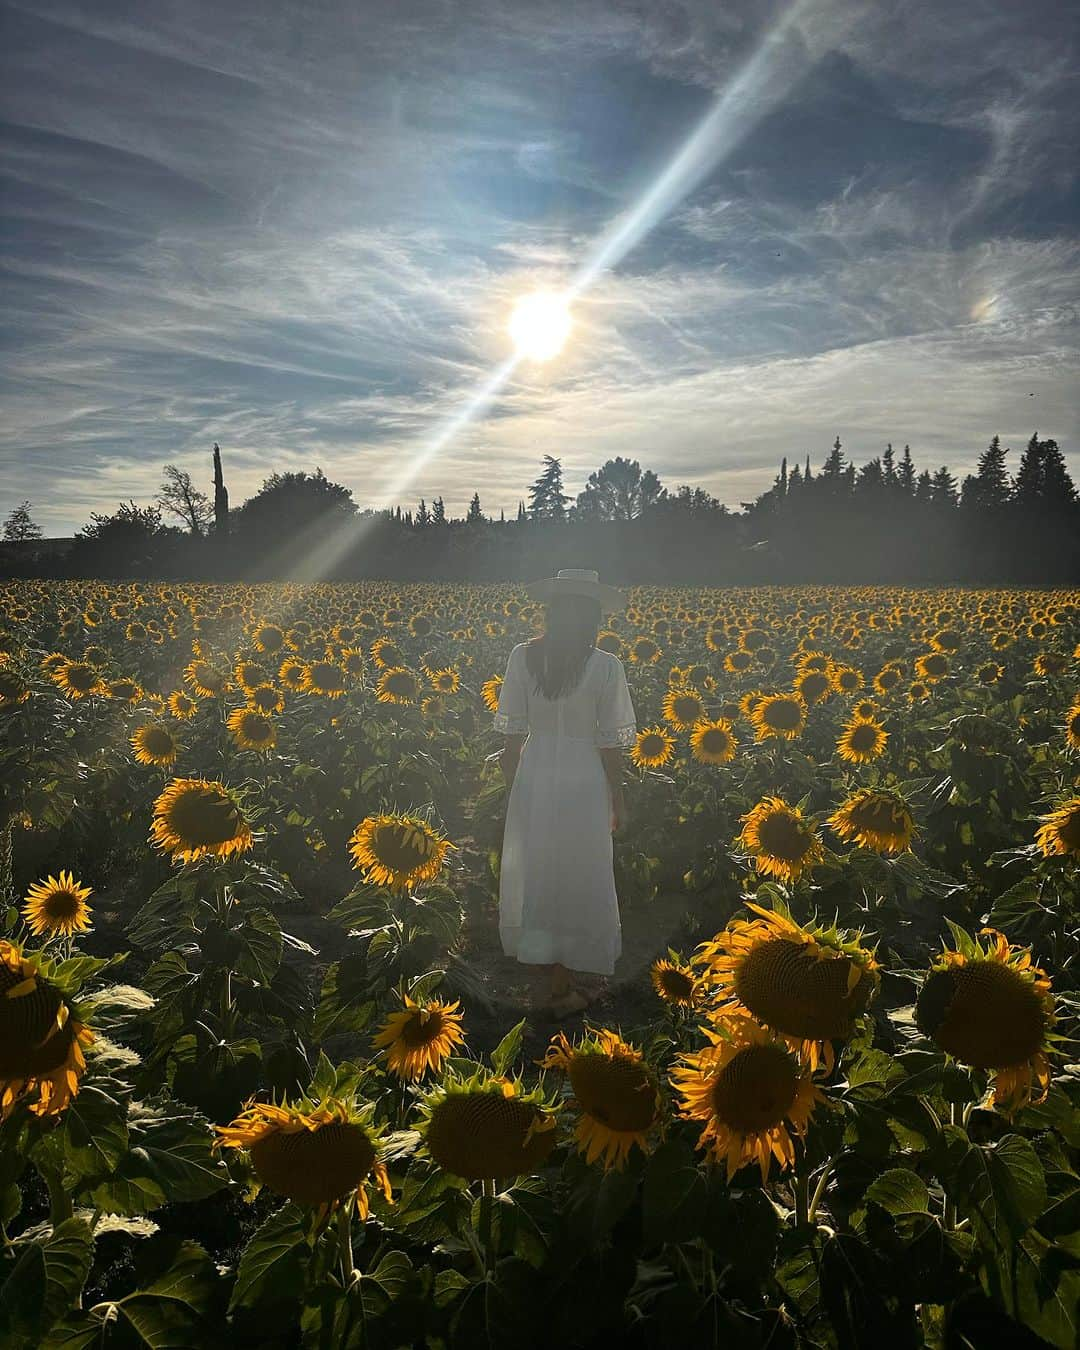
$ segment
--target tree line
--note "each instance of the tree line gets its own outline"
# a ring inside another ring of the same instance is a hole
[[[360,509],[348,488],[316,472],[272,473],[250,499],[230,510],[219,446],[213,448],[214,492],[212,500],[183,469],[166,464],[159,493],[151,506],[124,502],[110,515],[94,514],[66,551],[34,547],[41,535],[26,502],[13,509],[3,527],[5,572],[38,575],[277,579],[523,580],[566,566],[596,567],[607,577],[627,584],[854,583],[1080,583],[1080,499],[1057,442],[1034,433],[1011,474],[1008,451],[994,435],[973,473],[959,483],[946,466],[919,469],[907,445],[898,456],[892,447],[858,467],[846,457],[839,436],[819,468],[783,461],[772,487],[734,513],[700,486],[665,487],[658,474],[630,458],[614,457],[593,472],[576,497],[566,491],[561,460],[549,454],[511,517],[488,517],[476,491],[463,518],[451,517],[441,496],[384,512]]]

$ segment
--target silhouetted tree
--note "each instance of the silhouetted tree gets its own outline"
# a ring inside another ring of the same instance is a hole
[[[1009,498],[1010,488],[1006,467],[1006,451],[1001,447],[999,435],[995,435],[987,448],[980,457],[975,475],[965,478],[962,491],[962,502],[966,509],[996,510],[1005,506]]]
[[[31,517],[29,500],[24,502],[12,509],[5,521],[3,528],[3,541],[8,542],[24,542],[42,538],[42,530]]]
[[[215,516],[207,495],[195,487],[190,473],[172,464],[166,464],[163,471],[164,479],[156,499],[157,504],[166,512],[180,520],[193,536],[202,537],[207,531]],[[215,469],[220,469],[220,460],[216,459]]]
[[[442,526],[447,524],[447,519],[444,501],[441,495],[432,501],[432,524],[435,526]]]
[[[466,517],[466,524],[473,526],[478,525],[484,522],[485,518],[482,511],[479,493],[475,492],[471,500]]]
[[[228,535],[229,525],[229,497],[224,482],[220,449],[216,442],[213,447],[214,493],[214,532],[221,537]]]
[[[567,504],[570,498],[564,493],[561,460],[546,454],[543,461],[544,468],[539,477],[529,488],[529,517],[535,521],[561,521],[565,519]],[[521,519],[522,510],[518,510]]]
[[[610,460],[589,476],[585,489],[577,498],[576,511],[579,517],[584,519],[614,521],[628,521],[637,518],[662,499],[664,491],[658,476],[651,470],[642,471],[639,461],[618,457]]]
[[[418,529],[426,529],[431,523],[431,514],[428,508],[425,500],[421,497],[415,516],[415,527]]]
[[[916,489],[916,473],[909,444],[905,444],[900,464],[897,470],[897,485],[908,496],[914,496]]]

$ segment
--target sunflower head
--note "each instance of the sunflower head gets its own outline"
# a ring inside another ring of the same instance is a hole
[[[735,757],[737,742],[730,722],[723,718],[699,722],[693,730],[690,740],[692,756],[698,762],[708,764],[718,764],[731,762]]]
[[[828,824],[845,841],[884,854],[905,852],[910,847],[914,832],[914,822],[910,807],[899,793],[885,789],[865,787],[857,790],[845,800],[829,819]]]
[[[160,767],[169,767],[175,762],[182,747],[180,743],[167,726],[161,723],[153,722],[137,728],[131,738],[131,743],[135,753],[134,757],[138,763]]]
[[[755,855],[755,865],[758,872],[790,882],[796,880],[824,858],[824,850],[820,837],[812,823],[804,818],[799,808],[790,806],[779,797],[766,797],[743,818],[743,828],[737,841],[746,851]]]
[[[667,764],[674,754],[675,740],[662,726],[654,726],[637,733],[635,743],[630,752],[631,761],[639,768],[656,768]]]
[[[238,748],[265,752],[270,750],[276,745],[276,731],[271,719],[254,708],[244,707],[235,709],[227,720],[227,726],[233,740]]]
[[[481,687],[481,695],[485,708],[494,715],[498,710],[500,692],[503,682],[503,676],[495,675],[483,683]]]
[[[170,695],[167,701],[167,707],[172,716],[179,720],[189,720],[193,718],[198,708],[197,701],[181,690],[177,690]]]
[[[879,984],[878,966],[872,952],[862,944],[861,935],[815,924],[799,925],[781,905],[772,911],[751,903],[747,905],[757,917],[751,920],[736,919],[710,942],[701,945],[693,964],[701,968],[703,984],[717,997],[721,1016],[730,1011],[750,1015],[782,1036],[815,1067],[820,1058],[831,1067],[833,1059],[832,1041],[847,1039],[854,1021],[863,1011]]]
[[[749,714],[759,741],[769,738],[796,739],[804,728],[806,719],[806,703],[800,695],[780,693],[761,697]]]
[[[878,721],[855,718],[847,724],[837,743],[837,752],[840,758],[849,763],[862,764],[871,762],[883,753],[889,735]]]
[[[380,1158],[383,1142],[372,1124],[373,1107],[361,1107],[346,1099],[328,1097],[316,1103],[306,1098],[294,1104],[278,1105],[249,1102],[229,1126],[215,1126],[219,1147],[247,1150],[258,1181],[269,1190],[307,1208],[328,1212],[355,1192],[359,1217],[366,1219],[369,1212],[367,1181],[373,1182],[389,1202],[391,1197],[388,1174]]]
[[[75,700],[105,693],[106,689],[95,666],[86,661],[69,661],[52,674],[52,678],[68,698]]]
[[[1003,934],[988,928],[981,930],[982,943],[950,924],[957,947],[944,950],[925,979],[916,1004],[916,1022],[920,1031],[961,1064],[995,1073],[994,1103],[1009,1111],[1045,1097],[1049,1083],[1049,1034],[1056,1018],[1049,977],[1032,962],[1030,949],[1011,946]]]
[[[300,688],[302,692],[332,699],[340,698],[346,691],[345,671],[336,663],[328,660],[316,660],[305,666],[300,683]]]
[[[1036,843],[1045,857],[1070,857],[1080,860],[1080,795],[1063,802],[1052,812],[1040,818],[1042,823],[1036,834]]]
[[[429,676],[431,687],[443,695],[456,693],[460,686],[460,673],[455,667],[447,667],[439,670],[432,671]]]
[[[437,1071],[456,1046],[465,1044],[459,1003],[446,1003],[435,1000],[418,1003],[405,995],[403,1010],[389,1015],[372,1043],[385,1055],[388,1069],[402,1080],[417,1081],[429,1070]]]
[[[423,684],[419,675],[403,666],[385,668],[380,675],[376,687],[376,695],[379,702],[392,704],[407,705],[418,702],[423,690]]]
[[[697,1000],[699,991],[699,980],[694,970],[672,956],[655,961],[650,972],[652,985],[658,996],[667,1003],[678,1006],[689,1007],[694,1005]]]
[[[1066,714],[1065,727],[1066,743],[1074,750],[1080,750],[1080,698],[1079,696]]]
[[[562,1032],[554,1038],[541,1064],[542,1068],[565,1070],[580,1113],[575,1132],[577,1147],[589,1163],[600,1160],[605,1170],[622,1169],[634,1145],[645,1150],[648,1133],[660,1119],[660,1100],[654,1074],[638,1050],[612,1031],[598,1028],[573,1045]]]
[[[705,705],[699,694],[693,689],[683,687],[669,689],[662,702],[662,714],[665,720],[680,730],[687,730],[701,722],[705,715]]]
[[[73,1006],[42,972],[40,958],[29,957],[15,945],[0,938],[0,1121],[7,1118],[21,1100],[27,1102],[32,1113],[42,1116],[60,1114],[78,1092],[85,1066],[84,1048],[94,1040],[89,1028],[76,1016]]]
[[[451,1073],[423,1099],[421,1128],[426,1152],[443,1171],[469,1181],[508,1178],[535,1172],[545,1164],[557,1141],[555,1110],[539,1088],[527,1093],[518,1080],[492,1075],[480,1068],[471,1077],[463,1079]]]
[[[50,876],[33,884],[28,890],[23,908],[23,916],[35,937],[69,936],[74,933],[86,931],[90,925],[91,907],[85,903],[93,890],[78,883],[71,872],[61,871],[58,877]]]
[[[151,833],[152,841],[175,859],[191,862],[208,857],[224,858],[245,852],[253,846],[254,836],[238,802],[222,783],[202,779],[175,778],[155,800]]]
[[[247,698],[248,706],[257,712],[267,716],[283,711],[285,704],[285,698],[283,692],[270,683],[263,683],[248,691]]]
[[[453,846],[422,817],[404,813],[386,813],[366,817],[357,827],[349,841],[349,850],[353,858],[353,865],[364,874],[366,880],[399,892],[435,878],[442,869],[448,852]]]
[[[774,1156],[783,1170],[794,1165],[794,1149],[791,1134],[803,1135],[822,1094],[813,1082],[810,1067],[802,1063],[782,1039],[747,1016],[730,1015],[703,1032],[709,1043],[702,1050],[682,1056],[671,1074],[671,1082],[680,1100],[680,1116],[704,1124],[698,1143],[715,1161],[725,1163],[729,1181],[744,1164],[757,1162],[764,1183]]]

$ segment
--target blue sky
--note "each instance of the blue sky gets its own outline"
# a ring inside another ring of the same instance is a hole
[[[2,6],[2,187],[0,512],[26,497],[49,533],[67,533],[124,498],[150,499],[169,460],[209,483],[209,446],[221,442],[232,500],[243,501],[273,469],[321,467],[367,505],[399,483],[402,502],[440,495],[459,513],[476,487],[488,512],[514,511],[544,452],[560,455],[572,491],[609,455],[636,456],[669,483],[702,483],[733,507],[770,484],[781,455],[820,462],[837,433],[858,462],[908,441],[920,465],[967,471],[995,431],[1018,453],[1033,430],[1058,438],[1079,478],[1080,282],[1077,21],[1059,1],[799,0],[797,4],[659,0],[151,0],[26,0]],[[519,367],[484,415],[466,423],[434,457],[423,452],[507,353],[506,318],[521,293],[564,286],[657,181],[695,129],[726,96],[721,126],[636,239],[579,297],[572,340],[555,362]]]

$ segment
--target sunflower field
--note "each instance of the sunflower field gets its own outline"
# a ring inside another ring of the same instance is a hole
[[[586,1015],[552,1022],[497,947],[498,866],[505,798],[491,719],[510,648],[534,634],[540,613],[513,588],[366,583],[306,585],[0,582],[0,1343],[8,1350],[102,1347],[756,1347],[1075,1346],[1080,1284],[1080,592],[878,589],[638,590],[598,641],[625,661],[640,731],[625,764],[630,821],[615,845],[626,944],[616,979]]]

